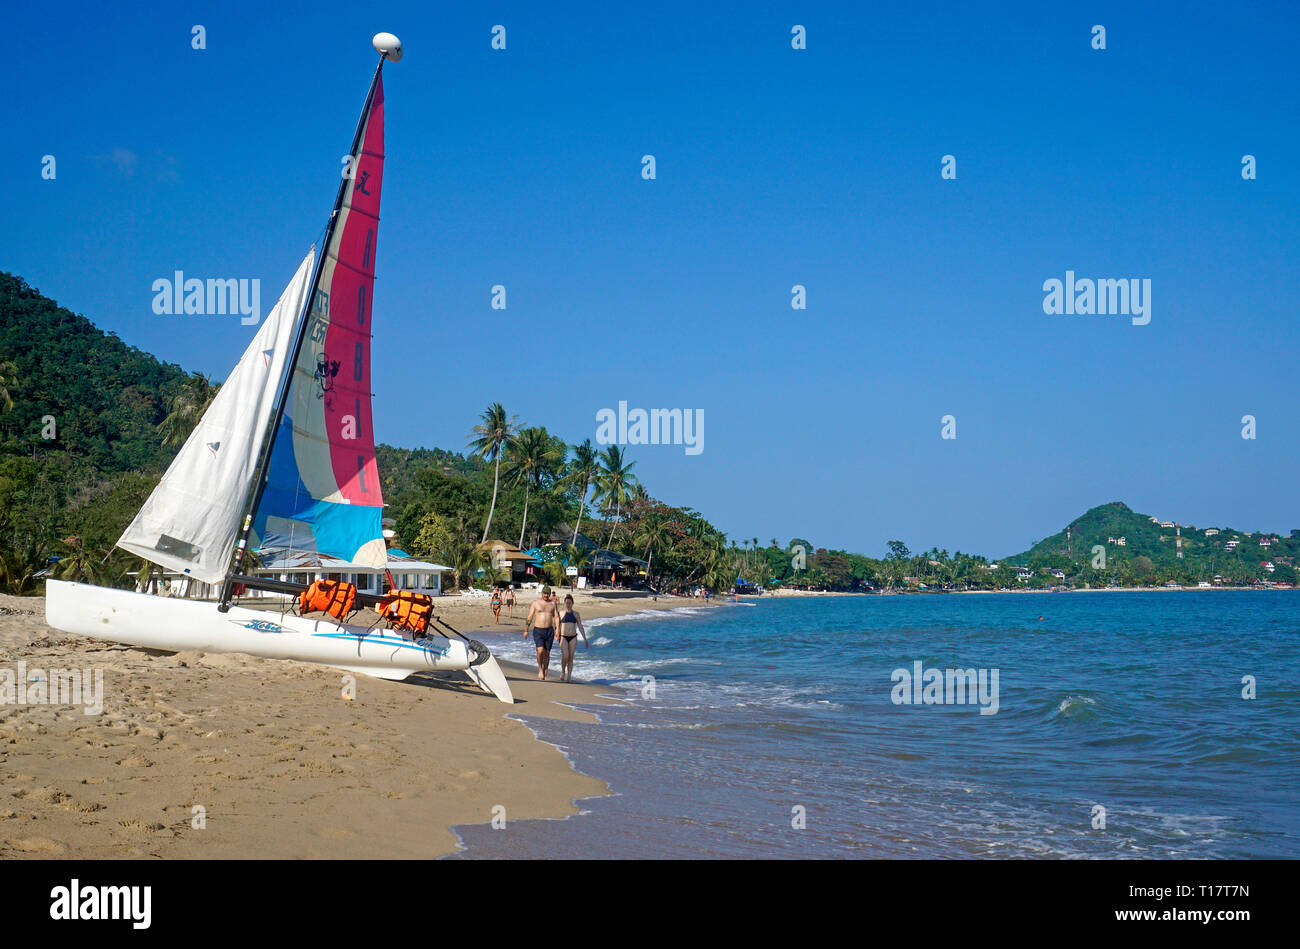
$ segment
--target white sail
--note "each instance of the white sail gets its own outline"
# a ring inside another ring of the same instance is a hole
[[[236,366],[139,513],[118,541],[118,546],[169,569],[209,583],[222,582],[228,570],[248,495],[295,336],[295,331],[310,281],[316,252],[311,249]]]

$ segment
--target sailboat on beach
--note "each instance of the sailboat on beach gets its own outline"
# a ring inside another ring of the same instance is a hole
[[[375,456],[370,387],[371,312],[384,155],[383,63],[401,59],[402,45],[394,35],[382,32],[372,40],[380,58],[365,101],[319,255],[313,246],[151,496],[117,542],[119,546],[165,569],[220,588],[218,602],[181,599],[52,580],[46,583],[46,619],[53,628],[99,639],[158,649],[233,652],[316,663],[389,679],[400,679],[424,670],[460,670],[503,702],[514,702],[507,681],[491,652],[436,618],[411,628],[350,625],[341,617],[267,613],[231,602],[241,587],[295,595],[304,586],[242,573],[257,550],[306,552],[365,567],[384,567],[389,559],[381,522],[383,502]],[[358,593],[357,603],[375,606],[391,604],[391,597]],[[445,626],[451,636],[436,635],[433,622]]]

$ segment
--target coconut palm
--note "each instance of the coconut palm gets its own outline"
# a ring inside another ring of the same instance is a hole
[[[141,591],[147,593],[155,593],[159,582],[162,578],[161,568],[145,558],[134,557],[125,559],[121,565],[121,570],[118,576],[118,582],[138,585]]]
[[[638,545],[643,544],[647,561],[646,577],[648,583],[650,580],[652,563],[655,549],[661,549],[670,540],[670,535],[660,518],[650,517],[643,520],[635,541]]]
[[[158,427],[163,436],[162,443],[165,447],[179,446],[184,443],[212,402],[220,388],[220,384],[213,385],[208,378],[198,373],[194,373],[186,380],[180,391],[168,402],[168,414]]]
[[[525,504],[518,546],[523,549],[531,490],[535,486],[540,488],[546,474],[552,470],[560,455],[551,439],[543,429],[534,427],[522,430],[509,446],[507,475],[515,485],[522,484],[526,487]]]
[[[502,404],[495,402],[481,416],[481,423],[475,426],[471,434],[475,437],[468,444],[476,456],[495,463],[493,495],[489,513],[480,542],[486,542],[489,533],[498,493],[501,457],[518,432],[518,416],[507,416]]]
[[[481,568],[486,568],[490,566],[490,560],[487,552],[476,545],[471,540],[467,543],[462,540],[454,544],[450,550],[449,564],[452,568],[453,574],[453,591],[459,592],[463,580],[472,585],[474,573]]]
[[[88,548],[81,537],[75,535],[65,538],[62,542],[69,551],[58,563],[55,572],[60,579],[91,584],[98,582],[100,572],[99,568],[104,558],[108,556],[108,551],[102,549]]]
[[[598,476],[598,490],[606,505],[614,505],[616,512],[615,522],[611,527],[605,546],[608,549],[618,525],[621,520],[622,507],[628,500],[636,481],[630,470],[635,467],[635,463],[628,463],[623,449],[617,445],[610,445],[601,453],[600,460],[601,467]]]
[[[580,445],[574,446],[574,457],[566,476],[569,483],[575,485],[581,483],[580,508],[570,544],[575,545],[589,489],[599,470],[599,456],[589,438]]]
[[[572,543],[565,548],[564,557],[567,566],[574,567],[580,575],[584,567],[586,567],[592,556],[592,551],[588,548],[580,548]],[[573,585],[571,580],[570,587]]]

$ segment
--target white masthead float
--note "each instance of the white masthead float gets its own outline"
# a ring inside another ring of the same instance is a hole
[[[383,502],[375,456],[370,389],[371,318],[384,153],[383,65],[403,58],[402,42],[391,33],[379,33],[371,41],[380,56],[359,121],[319,255],[310,249],[272,311],[148,500],[118,541],[119,546],[169,570],[221,588],[217,604],[48,580],[45,615],[51,627],[100,639],[160,649],[238,652],[317,663],[396,680],[424,670],[461,670],[504,702],[513,702],[507,681],[489,650],[435,619],[456,638],[412,634],[290,614],[276,615],[231,603],[237,585],[292,594],[304,587],[241,574],[249,550],[322,554],[347,564],[382,568],[388,560],[381,524]],[[359,601],[373,606],[382,598],[360,593]]]

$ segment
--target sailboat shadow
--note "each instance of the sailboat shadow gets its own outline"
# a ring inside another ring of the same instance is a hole
[[[454,693],[462,693],[481,698],[495,701],[495,697],[490,693],[484,691],[460,671],[428,671],[414,673],[401,681],[405,684]],[[514,704],[526,704],[527,700],[515,697]]]

